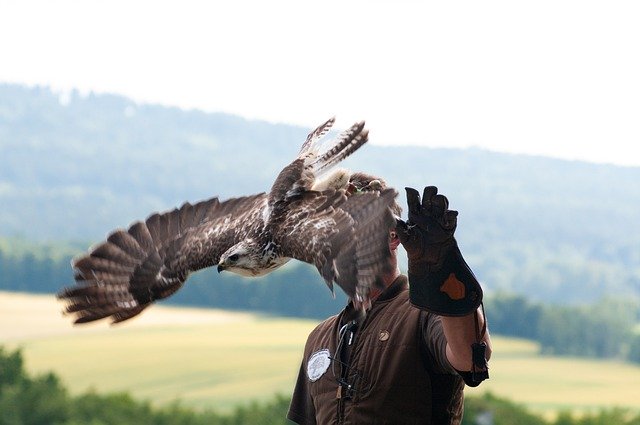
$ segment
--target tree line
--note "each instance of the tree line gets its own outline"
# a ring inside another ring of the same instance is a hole
[[[230,414],[222,414],[212,410],[198,411],[180,405],[179,400],[164,406],[154,406],[148,401],[137,400],[126,392],[102,394],[91,391],[72,396],[56,374],[50,372],[32,377],[25,369],[22,353],[18,350],[10,352],[0,346],[0,425],[170,425],[284,425],[293,423],[286,419],[290,398],[275,394],[271,401],[237,406]],[[555,421],[550,421],[530,412],[522,406],[490,394],[479,397],[469,397],[465,399],[465,412],[462,425],[476,425],[490,418],[495,425],[640,425],[640,416],[623,409],[608,409],[574,418],[570,412],[561,412]]]
[[[640,304],[635,300],[603,299],[593,304],[574,306],[565,306],[533,302],[520,295],[500,293],[487,298],[486,306],[490,328],[495,333],[507,336],[513,336],[537,341],[540,345],[542,352],[547,354],[602,358],[613,358],[640,363],[640,333],[637,328],[640,321]]]
[[[192,202],[216,196],[225,199],[269,190],[277,173],[294,157],[310,129],[243,119],[237,116],[139,104],[122,96],[73,93],[61,102],[58,93],[46,87],[33,88],[0,83],[0,235],[21,235],[30,240],[68,240],[99,241],[110,230],[144,218],[152,212],[174,208],[187,200]],[[368,144],[344,162],[345,167],[382,176],[400,192],[398,202],[405,207],[403,186],[435,185],[450,199],[452,208],[460,211],[457,237],[465,255],[487,290],[512,289],[540,301],[561,303],[592,302],[607,294],[640,299],[640,234],[630,226],[640,221],[640,167],[624,167],[491,152],[475,149],[438,149],[404,146],[389,147]]]
[[[125,392],[100,395],[92,391],[77,395],[70,395],[57,376],[51,372],[36,376],[30,376],[25,369],[21,351],[7,352],[0,346],[0,425],[134,425],[202,425],[283,424],[286,410],[290,401],[284,397],[276,396],[271,402],[264,404],[253,404],[237,407],[232,414],[225,415],[212,411],[199,412],[182,406],[177,402],[161,407],[152,406],[148,401],[138,401]]]
[[[543,353],[620,359],[640,363],[640,334],[637,327],[640,322],[640,301],[606,298],[594,303],[578,305],[559,305],[534,301],[522,295],[497,292],[487,297],[485,303],[490,327],[493,333],[530,339],[539,342]],[[338,312],[346,302],[345,294],[336,287],[335,300],[313,266],[292,262],[276,272],[260,278],[245,278],[232,274],[218,274],[211,270],[205,270],[192,275],[183,289],[163,302],[176,305],[255,311],[281,316],[322,319]],[[46,293],[56,293],[64,286],[73,284],[73,273],[70,266],[71,254],[52,256],[53,249],[47,246],[35,251],[25,250],[18,254],[8,252],[0,246],[0,290]]]

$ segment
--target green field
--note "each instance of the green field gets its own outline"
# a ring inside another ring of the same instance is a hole
[[[105,323],[74,328],[68,319],[60,316],[60,306],[53,297],[5,293],[0,292],[0,344],[11,349],[22,346],[28,369],[34,372],[55,371],[74,394],[93,388],[100,392],[125,390],[140,398],[163,404],[178,399],[185,405],[227,411],[234,405],[272,398],[274,393],[290,394],[299,367],[306,334],[316,325],[313,321],[288,319],[216,310],[176,308],[155,306],[137,319],[114,327]],[[528,341],[494,337],[494,353],[491,362],[491,378],[478,389],[467,389],[468,396],[487,391],[526,405],[537,411],[549,414],[559,409],[586,410],[617,406],[640,410],[637,385],[640,381],[640,367],[623,363],[538,355],[538,345]]]

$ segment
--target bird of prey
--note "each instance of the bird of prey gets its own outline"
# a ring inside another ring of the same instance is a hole
[[[292,258],[315,265],[332,292],[334,281],[361,306],[368,303],[370,290],[381,285],[380,275],[389,271],[389,231],[396,223],[390,209],[397,194],[395,190],[366,191],[348,196],[350,172],[333,167],[367,142],[368,134],[363,122],[358,122],[332,140],[325,136],[335,122],[333,117],[309,134],[297,157],[279,173],[269,192],[224,200],[214,198],[193,204],[187,203],[170,211],[152,214],[144,221],[135,222],[127,229],[114,230],[105,241],[93,247],[87,254],[73,260],[75,284],[62,290],[57,296],[66,302],[65,312],[75,315],[75,324],[109,318],[114,324],[134,317],[155,301],[169,296],[181,288],[190,273],[210,266],[248,276],[260,276],[275,270]]]

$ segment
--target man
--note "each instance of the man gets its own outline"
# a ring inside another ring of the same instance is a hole
[[[436,187],[426,187],[422,199],[414,188],[406,188],[410,220],[406,223],[399,219],[396,229],[391,231],[390,246],[394,271],[384,277],[385,289],[373,297],[372,305],[364,315],[355,309],[351,301],[339,314],[324,321],[309,335],[287,418],[299,424],[460,424],[462,416],[464,384],[475,386],[488,377],[487,359],[491,356],[490,339],[481,305],[483,291],[463,259],[453,235],[457,221],[457,212],[448,210],[448,198],[438,194]],[[383,181],[362,173],[355,173],[350,182],[356,191],[379,190],[385,186]],[[401,242],[408,253],[408,278],[400,274],[397,265],[397,249]],[[400,208],[396,204],[394,213],[400,216]]]

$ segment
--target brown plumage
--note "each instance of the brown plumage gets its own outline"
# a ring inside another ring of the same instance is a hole
[[[396,224],[390,209],[397,193],[392,189],[363,191],[349,197],[344,177],[318,190],[314,190],[318,177],[365,144],[369,135],[362,122],[356,123],[324,147],[322,140],[335,121],[330,119],[308,135],[297,158],[279,173],[270,192],[220,201],[216,198],[194,204],[186,203],[179,208],[163,213],[155,213],[142,222],[136,222],[127,229],[116,230],[87,254],[73,261],[76,284],[61,291],[57,296],[67,302],[66,311],[75,315],[75,323],[83,323],[110,317],[113,323],[126,320],[138,314],[156,300],[168,297],[182,287],[190,272],[216,265],[219,271],[227,270],[247,276],[259,276],[274,270],[292,258],[314,264],[332,291],[334,281],[353,299],[366,304],[370,290],[381,284],[380,275],[389,270],[388,230]]]

